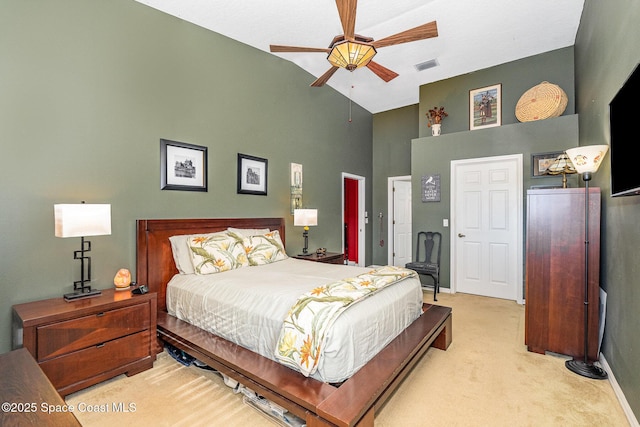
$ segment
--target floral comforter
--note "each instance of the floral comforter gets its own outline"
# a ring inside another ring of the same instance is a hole
[[[343,279],[314,289],[302,295],[290,310],[284,322],[277,345],[275,357],[282,363],[298,370],[306,376],[312,375],[317,369],[320,358],[322,354],[325,335],[337,317],[351,305],[394,283],[409,277],[416,276],[414,271],[402,267],[390,266],[384,266],[352,278]]]

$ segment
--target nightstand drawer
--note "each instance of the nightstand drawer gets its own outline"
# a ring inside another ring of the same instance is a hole
[[[70,353],[56,358],[41,362],[40,366],[55,387],[59,389],[104,373],[110,370],[118,368],[137,361],[149,355],[149,345],[150,335],[149,331],[144,331],[118,339]]]
[[[40,362],[61,355],[135,333],[149,328],[150,320],[149,303],[143,303],[132,306],[101,312],[91,315],[37,327],[37,355],[36,359]]]

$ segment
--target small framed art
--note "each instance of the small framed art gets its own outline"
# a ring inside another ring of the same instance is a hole
[[[470,120],[469,125],[470,130],[487,128],[501,125],[501,84],[498,84],[472,90],[469,93],[469,116]]]
[[[432,175],[425,175],[421,177],[421,184],[422,202],[440,202],[441,189],[440,174],[434,174]]]
[[[296,208],[297,209],[302,208],[302,195],[303,173],[302,164],[292,163],[290,165],[290,187],[291,199],[290,210],[292,216]]]
[[[256,157],[238,153],[237,162],[237,194],[267,195],[268,160],[263,158]]]
[[[168,140],[160,139],[161,154],[161,190],[170,190],[199,191],[207,192],[207,147]]]
[[[532,154],[532,177],[539,177],[546,176],[546,172],[548,168],[564,151],[558,151],[554,152],[540,153]]]

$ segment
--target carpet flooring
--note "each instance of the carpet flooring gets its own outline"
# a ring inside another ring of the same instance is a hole
[[[453,294],[440,294],[438,304],[453,308],[453,343],[447,351],[430,349],[376,416],[376,426],[394,427],[433,426],[510,426],[598,426],[625,427],[629,424],[609,382],[584,378],[572,373],[564,367],[564,357],[527,352],[524,342],[524,307],[514,302],[457,293]],[[217,374],[194,366],[184,367],[165,353],[160,354],[152,369],[131,377],[121,376],[68,396],[67,403],[95,410],[73,411],[85,427],[124,426],[267,426],[278,425],[244,403],[241,394],[235,394]],[[425,301],[431,302],[432,294],[425,291]]]

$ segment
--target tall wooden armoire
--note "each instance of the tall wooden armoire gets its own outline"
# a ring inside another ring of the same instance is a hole
[[[584,358],[584,306],[585,254],[585,188],[570,188],[566,189],[533,189],[527,191],[526,270],[525,342],[529,351],[543,353],[547,351],[571,356],[575,358]],[[588,331],[588,356],[590,361],[597,361],[599,318],[600,207],[600,188],[589,188],[589,249],[588,274],[589,278]]]

